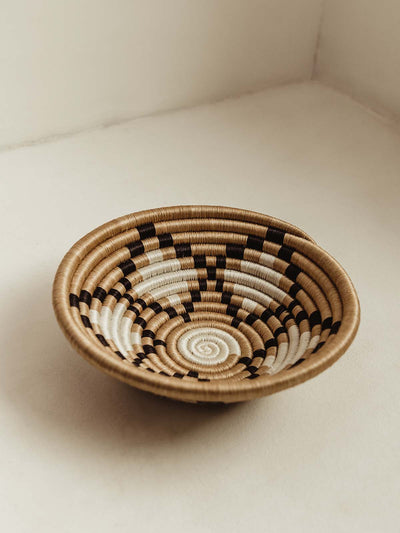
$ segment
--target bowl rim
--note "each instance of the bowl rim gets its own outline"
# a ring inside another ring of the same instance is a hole
[[[117,379],[137,388],[163,396],[190,402],[237,402],[271,394],[299,384],[317,375],[330,366],[341,357],[353,340],[357,332],[360,320],[360,307],[358,297],[352,282],[342,266],[307,234],[296,226],[277,218],[254,211],[215,205],[180,205],[149,209],[131,213],[111,220],[93,230],[77,241],[64,256],[58,268],[53,282],[52,301],[55,314],[63,333],[78,353],[95,366]],[[185,214],[187,219],[197,215],[224,215],[253,217],[266,226],[273,226],[291,233],[294,239],[299,239],[307,251],[323,260],[325,272],[334,284],[341,298],[343,309],[343,315],[340,329],[330,342],[321,347],[316,357],[306,359],[301,364],[273,375],[263,375],[261,379],[225,383],[184,381],[154,373],[144,372],[133,365],[127,365],[124,361],[112,358],[105,347],[89,338],[77,325],[72,315],[69,301],[70,283],[78,265],[93,248],[93,244],[103,240],[142,222],[143,219],[162,219],[166,216],[175,216],[177,220],[180,214]]]

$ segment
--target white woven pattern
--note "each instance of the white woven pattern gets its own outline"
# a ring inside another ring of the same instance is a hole
[[[242,308],[252,313],[257,303],[268,307],[273,299],[281,303],[287,294],[276,286],[282,278],[281,274],[267,267],[253,264],[247,261],[240,261],[241,272],[225,269],[223,273],[224,280],[234,283],[234,293],[244,297]],[[157,251],[147,254],[155,263],[138,270],[144,280],[135,286],[135,292],[140,296],[150,293],[155,301],[167,296],[172,307],[182,302],[178,294],[188,290],[187,281],[198,279],[198,271],[194,269],[181,270],[181,262],[177,259],[160,262],[160,255]],[[92,311],[90,316],[93,323],[98,323],[105,338],[114,342],[118,349],[124,356],[128,356],[134,344],[141,345],[141,338],[138,332],[131,333],[133,321],[124,316],[128,303],[117,303],[113,310],[103,305],[99,318],[97,313]],[[292,325],[287,331],[289,342],[282,342],[278,347],[276,358],[267,357],[262,365],[269,367],[268,373],[272,374],[276,373],[289,364],[293,364],[304,355],[307,348],[314,347],[318,343],[315,337],[311,346],[309,331],[301,334],[297,325]],[[203,354],[200,350],[191,351],[183,341],[178,343],[178,347],[185,359],[204,365],[218,364],[228,357],[227,346],[235,351],[229,353],[240,353],[240,348],[234,338],[229,336],[231,340],[227,343],[227,334],[221,331],[218,338],[209,337],[209,346],[213,353],[219,349],[225,356],[206,357],[206,350]],[[270,263],[271,256],[267,254],[262,254],[264,261]],[[187,333],[186,340],[195,333]],[[203,349],[208,345],[204,340]],[[200,336],[206,333],[202,330]]]

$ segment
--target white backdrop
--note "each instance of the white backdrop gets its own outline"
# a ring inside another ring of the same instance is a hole
[[[327,0],[324,11],[316,73],[318,79],[351,94],[368,106],[395,119],[400,119],[400,1],[394,0]]]
[[[320,13],[320,0],[200,0],[58,0],[54,2],[43,0],[3,0],[1,4],[0,31],[0,76],[1,88],[0,111],[0,147],[14,144],[162,110],[185,106],[259,89],[271,84],[310,78]]]

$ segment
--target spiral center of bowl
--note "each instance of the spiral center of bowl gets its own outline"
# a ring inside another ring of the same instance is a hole
[[[234,337],[225,331],[215,328],[194,328],[181,335],[178,341],[178,347],[179,351],[184,358],[189,361],[198,364],[210,365],[222,363],[226,361],[230,355],[240,356],[241,352],[240,346]]]

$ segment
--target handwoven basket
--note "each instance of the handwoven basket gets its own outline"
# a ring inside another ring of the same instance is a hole
[[[58,321],[66,336],[79,353],[107,373],[131,385],[160,395],[191,402],[236,402],[270,394],[300,383],[316,375],[336,361],[352,342],[359,324],[359,306],[356,293],[348,276],[337,262],[301,230],[283,221],[257,213],[233,208],[209,206],[178,206],[139,212],[113,220],[94,230],[74,245],[64,258],[56,274],[53,290],[53,304]]]

